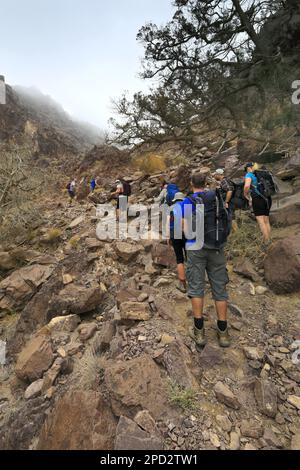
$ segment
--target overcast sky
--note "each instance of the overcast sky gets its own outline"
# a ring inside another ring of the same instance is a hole
[[[0,53],[0,74],[5,75],[7,84],[13,85],[34,86],[61,103],[66,110],[78,118],[86,120],[102,127],[106,127],[106,123],[111,114],[110,99],[120,96],[124,90],[135,91],[146,88],[138,76],[143,49],[136,41],[137,30],[145,23],[151,21],[161,24],[170,19],[173,11],[172,0],[0,0],[0,20],[1,30]]]

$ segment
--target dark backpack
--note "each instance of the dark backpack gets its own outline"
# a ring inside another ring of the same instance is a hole
[[[176,184],[169,183],[167,187],[167,193],[165,202],[170,206],[173,204],[174,196],[175,198],[176,193],[181,192]]]
[[[237,183],[233,182],[235,188],[234,191],[231,202],[232,202],[234,209],[247,210],[249,209],[249,202],[247,198],[245,198],[244,193],[244,182],[241,182]]]
[[[224,246],[230,233],[230,225],[227,211],[225,207],[223,198],[222,198],[220,190],[216,190],[201,194],[201,196],[188,196],[193,205],[204,204],[204,248],[213,249],[219,249]],[[193,211],[192,227],[194,232],[196,229],[196,211]]]
[[[130,197],[132,193],[131,186],[129,182],[122,180],[121,183],[122,181],[123,189],[123,193],[121,193],[125,196]]]
[[[275,181],[271,172],[267,170],[258,170],[254,172],[254,173],[257,178],[258,182],[258,186],[257,189],[260,195],[265,198],[268,198],[274,195],[278,192],[278,187]]]

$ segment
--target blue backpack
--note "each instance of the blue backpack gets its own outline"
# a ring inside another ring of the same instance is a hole
[[[173,200],[176,194],[176,193],[181,192],[176,184],[169,183],[167,187],[167,194],[165,203],[166,202],[170,207],[173,203]]]

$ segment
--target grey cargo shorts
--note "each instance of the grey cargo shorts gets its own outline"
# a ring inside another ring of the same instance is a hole
[[[220,251],[203,248],[200,250],[187,250],[187,263],[186,272],[188,287],[188,296],[191,298],[203,298],[205,294],[205,274],[207,273],[211,287],[214,301],[223,301],[228,300],[228,295],[226,289],[229,279],[226,264],[226,260],[223,248]]]

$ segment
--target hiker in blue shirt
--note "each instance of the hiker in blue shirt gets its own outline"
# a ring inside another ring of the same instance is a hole
[[[221,347],[229,347],[231,343],[228,331],[227,318],[228,296],[226,288],[229,281],[226,265],[226,260],[224,252],[224,248],[228,234],[228,215],[222,203],[221,199],[217,199],[217,191],[206,191],[206,176],[200,173],[192,175],[192,184],[193,194],[184,199],[181,204],[182,216],[184,219],[183,227],[187,223],[188,211],[186,209],[187,205],[192,205],[194,213],[197,211],[197,201],[202,201],[202,206],[204,206],[204,244],[200,249],[196,243],[196,239],[188,240],[186,244],[187,254],[187,260],[186,273],[188,288],[188,295],[191,299],[194,318],[194,327],[190,330],[190,335],[195,342],[197,346],[204,346],[206,342],[203,315],[206,277],[206,273],[210,283],[218,317],[217,328],[219,343]]]
[[[95,192],[94,191],[96,187],[96,180],[94,177],[91,181],[90,186],[91,188],[91,192]]]
[[[258,179],[255,172],[258,168],[257,164],[252,162],[248,162],[245,167],[246,174],[245,176],[244,195],[249,201],[252,205],[253,211],[262,234],[264,243],[267,247],[270,242],[271,234],[270,216],[270,212],[272,205],[272,197],[265,197],[259,190]]]

